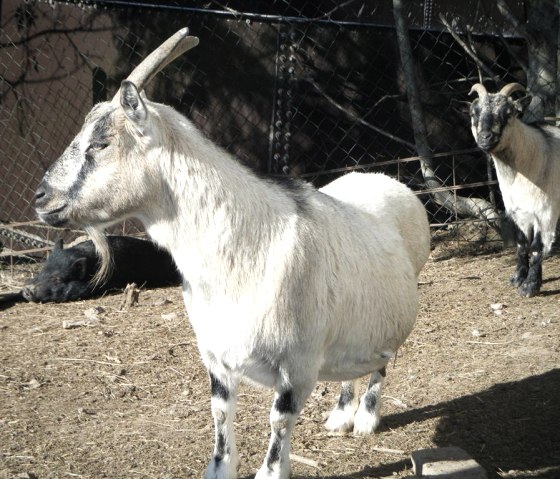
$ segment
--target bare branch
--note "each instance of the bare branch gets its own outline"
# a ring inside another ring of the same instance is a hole
[[[344,107],[337,102],[331,97],[312,79],[307,79],[317,91],[332,105],[339,110],[344,113],[351,118],[361,124],[392,140],[404,145],[413,150],[415,150],[415,145],[405,140],[377,127],[358,116],[353,112]]]
[[[534,36],[525,28],[520,20],[512,13],[507,4],[504,0],[497,0],[496,4],[500,12],[504,17],[507,22],[513,27],[517,34],[526,39],[527,41],[534,42],[535,40]]]
[[[455,40],[463,49],[473,60],[477,65],[481,69],[489,76],[494,80],[498,80],[498,77],[493,73],[491,69],[486,66],[478,57],[471,47],[465,43],[457,32],[453,28],[442,14],[440,12],[439,16],[440,20]]]
[[[111,31],[115,31],[119,28],[115,27],[94,28],[86,30],[82,27],[74,29],[59,29],[55,28],[51,29],[46,29],[28,36],[19,40],[7,42],[0,42],[0,48],[8,48],[17,47],[25,44],[35,39],[43,36],[63,34],[84,33],[84,32],[91,33],[107,32]]]

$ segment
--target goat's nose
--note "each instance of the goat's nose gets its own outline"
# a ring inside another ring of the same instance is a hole
[[[492,132],[488,131],[484,131],[480,133],[480,135],[481,139],[486,140],[490,139],[492,136]]]
[[[41,206],[45,204],[47,202],[49,189],[50,189],[47,184],[43,181],[36,190],[34,198],[36,208]]]

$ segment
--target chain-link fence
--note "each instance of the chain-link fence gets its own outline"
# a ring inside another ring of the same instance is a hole
[[[472,84],[482,80],[491,87],[514,81],[527,84],[528,48],[513,18],[525,23],[525,2],[512,1],[484,2],[464,0],[405,2],[402,13],[391,1],[291,1],[251,2],[243,1],[205,2],[167,1],[163,2],[123,1],[77,2],[3,0],[1,6],[0,72],[2,83],[0,94],[0,241],[11,248],[31,250],[49,245],[60,233],[33,223],[33,194],[47,166],[66,148],[94,103],[112,97],[121,81],[140,60],[173,32],[186,25],[200,38],[200,45],[172,64],[152,83],[147,96],[174,106],[185,114],[214,141],[264,173],[302,177],[320,186],[349,170],[381,171],[394,176],[417,191],[427,208],[435,236],[467,241],[499,239],[501,199],[490,161],[474,146],[468,116],[468,93]],[[419,157],[408,88],[411,81],[417,86],[430,154]],[[409,38],[398,37],[395,19],[405,21]],[[411,46],[412,58],[403,63],[403,41]],[[138,232],[138,226],[129,222],[120,228],[125,232]]]

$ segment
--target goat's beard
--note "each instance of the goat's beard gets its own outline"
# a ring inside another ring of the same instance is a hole
[[[100,229],[93,226],[86,226],[84,229],[94,244],[99,260],[99,266],[96,272],[90,281],[93,286],[98,286],[105,283],[113,268],[113,260],[108,241],[103,229]]]

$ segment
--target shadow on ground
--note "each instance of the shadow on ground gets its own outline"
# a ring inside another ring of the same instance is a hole
[[[420,422],[430,418],[440,418],[435,433],[434,442],[439,446],[457,446],[463,448],[485,468],[490,478],[506,477],[513,479],[560,479],[560,369],[555,369],[541,375],[530,377],[520,381],[499,384],[479,393],[385,417],[381,428],[398,428],[414,422]],[[400,460],[350,473],[344,478],[382,477],[400,473],[410,461]]]
[[[438,446],[458,446],[470,453],[488,472],[489,477],[500,477],[498,473],[512,471],[508,477],[519,479],[533,477],[556,479],[560,478],[560,369],[555,369],[541,375],[529,377],[520,381],[499,384],[479,393],[461,397],[451,401],[384,417],[384,427],[396,428],[412,422],[434,417],[440,418],[435,434],[434,441]],[[535,475],[530,471],[540,471]]]

